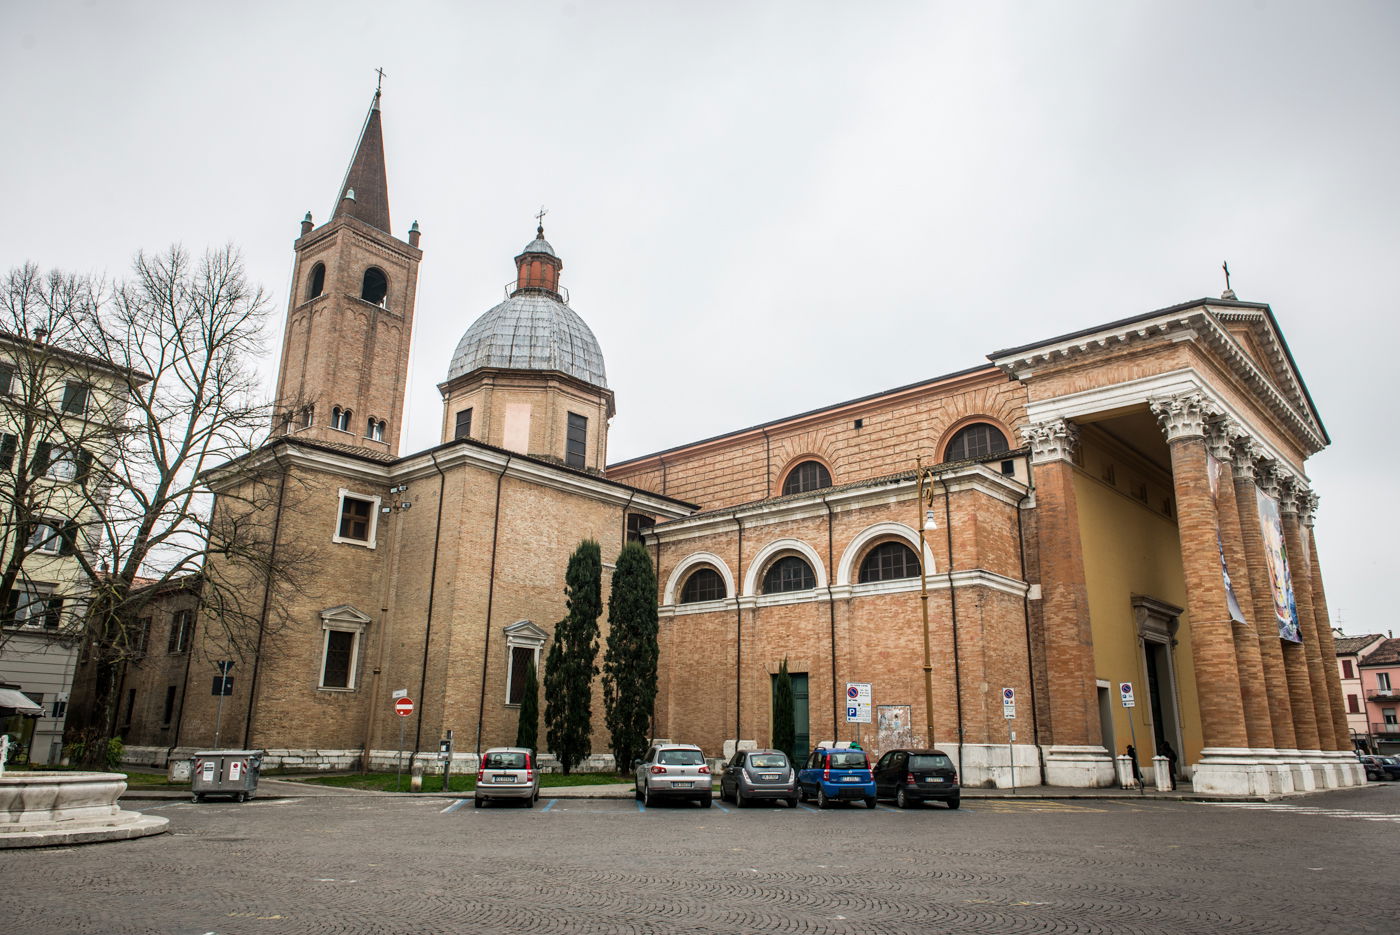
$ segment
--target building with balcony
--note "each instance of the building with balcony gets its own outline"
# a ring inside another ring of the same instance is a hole
[[[1400,639],[1387,638],[1363,657],[1358,667],[1373,751],[1379,754],[1400,754]]]
[[[1336,663],[1340,680],[1342,698],[1345,705],[1348,728],[1353,744],[1358,751],[1369,752],[1371,748],[1369,741],[1370,727],[1359,665],[1363,657],[1384,642],[1386,637],[1380,633],[1349,637],[1337,631],[1335,636],[1336,652]]]

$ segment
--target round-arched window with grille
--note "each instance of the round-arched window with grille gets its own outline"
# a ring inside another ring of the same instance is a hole
[[[789,471],[783,483],[782,495],[802,493],[831,486],[832,480],[830,473],[826,467],[818,461],[808,460],[800,463]]]
[[[1009,450],[1007,439],[1003,433],[994,426],[987,423],[974,423],[958,431],[950,440],[945,450],[944,461],[958,461],[999,454]]]
[[[708,566],[702,566],[690,574],[686,579],[681,591],[680,604],[686,604],[725,599],[727,595],[723,578],[715,569]]]
[[[801,557],[794,555],[788,555],[778,559],[770,565],[764,576],[762,590],[764,594],[782,593],[809,590],[816,587],[815,575],[810,565]]]
[[[895,541],[888,541],[879,544],[866,553],[859,570],[858,583],[865,583],[914,578],[918,577],[920,570],[917,554],[906,543]]]

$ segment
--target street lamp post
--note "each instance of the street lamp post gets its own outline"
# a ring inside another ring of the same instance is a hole
[[[925,531],[937,528],[932,509],[927,508],[925,493],[926,472],[919,458],[917,465],[917,509],[920,515],[918,520],[919,538],[920,602],[922,622],[923,654],[923,668],[927,745],[932,750],[935,746],[935,739],[932,694],[932,671],[929,620],[926,556],[927,548]]]

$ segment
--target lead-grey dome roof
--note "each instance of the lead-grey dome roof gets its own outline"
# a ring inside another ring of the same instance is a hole
[[[452,380],[478,368],[489,367],[512,369],[560,371],[592,385],[607,388],[603,356],[596,338],[581,317],[562,302],[543,292],[521,290],[484,314],[471,325],[458,344],[450,365],[447,379]]]

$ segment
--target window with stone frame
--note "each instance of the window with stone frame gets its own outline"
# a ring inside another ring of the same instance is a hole
[[[84,414],[88,409],[91,393],[91,385],[73,380],[65,384],[61,405],[61,411],[66,414]]]
[[[586,464],[587,438],[587,429],[588,421],[585,416],[570,412],[568,416],[565,463],[570,467],[583,468]]]
[[[455,417],[454,434],[453,439],[470,438],[472,425],[473,413],[473,408],[470,407],[457,411]]]
[[[858,583],[866,583],[913,578],[917,578],[920,571],[918,556],[907,544],[897,541],[886,541],[869,550],[863,559],[858,573]]]
[[[372,416],[367,420],[366,437],[375,441],[383,441],[385,432],[386,424],[384,420],[377,420]]]
[[[350,431],[352,412],[350,409],[343,409],[337,406],[332,409],[331,428],[344,431]]]
[[[335,629],[326,629],[324,633],[323,656],[320,681],[320,688],[345,689],[354,689],[355,666],[358,652],[359,632]]]
[[[687,604],[726,599],[727,592],[724,580],[717,570],[709,566],[701,566],[693,571],[685,580],[681,590],[680,603]]]
[[[769,566],[764,575],[762,590],[764,594],[783,593],[810,590],[816,588],[816,578],[811,566],[801,557],[794,555],[787,555],[778,559]]]
[[[341,490],[336,534],[332,537],[334,542],[356,544],[374,547],[380,498],[355,494],[346,490]]]
[[[183,653],[188,649],[194,622],[194,611],[190,609],[183,609],[175,612],[172,616],[167,648],[168,654],[176,654]]]
[[[998,454],[1009,450],[1007,440],[1004,434],[994,426],[987,423],[974,423],[958,431],[950,440],[945,449],[944,461],[960,461]]]
[[[537,679],[542,680],[540,661],[543,647],[549,635],[529,620],[520,620],[504,628],[507,651],[507,663],[505,703],[514,707],[523,701],[527,668],[532,662],[535,666]]]
[[[4,623],[8,626],[53,630],[60,628],[63,598],[54,594],[54,584],[30,582],[16,587],[11,591],[7,604]]]
[[[832,480],[829,470],[820,461],[808,460],[798,464],[789,471],[784,480],[781,494],[786,495],[803,493],[831,486]]]

